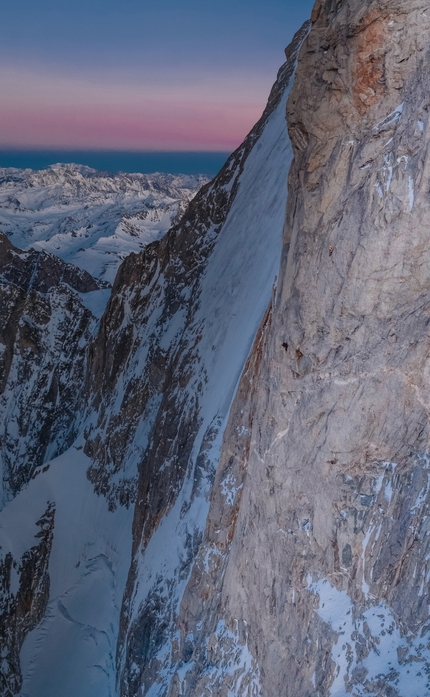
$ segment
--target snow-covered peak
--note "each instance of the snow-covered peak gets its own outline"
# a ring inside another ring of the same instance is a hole
[[[9,237],[15,246],[25,250],[31,248],[48,251],[102,279],[112,283],[120,263],[130,253],[139,251],[150,242],[163,236],[170,226],[184,211],[188,203],[208,180],[202,175],[141,174],[113,173],[101,172],[82,165],[58,163],[43,170],[0,168],[0,227]]]

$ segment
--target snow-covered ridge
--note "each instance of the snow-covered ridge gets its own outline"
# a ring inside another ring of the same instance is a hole
[[[32,247],[39,250],[44,249],[104,280],[112,282],[119,264],[131,252],[138,252],[148,243],[161,237],[184,211],[188,203],[208,179],[202,175],[192,175],[105,173],[77,164],[56,164],[44,170],[37,171],[28,169],[0,168],[0,227],[17,247],[26,250]]]

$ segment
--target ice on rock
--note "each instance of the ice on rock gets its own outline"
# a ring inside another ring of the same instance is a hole
[[[369,607],[358,618],[354,605],[346,591],[339,591],[326,578],[315,582],[308,576],[308,589],[319,598],[319,606],[315,613],[338,635],[333,645],[331,657],[335,664],[334,679],[330,689],[330,697],[344,697],[351,692],[358,697],[376,697],[380,694],[377,682],[392,687],[400,697],[413,697],[428,695],[430,687],[429,679],[430,667],[429,632],[413,639],[403,631],[392,612],[384,602],[371,602]],[[360,644],[361,652],[359,657],[356,647]],[[365,656],[361,655],[365,645]],[[360,680],[357,676],[365,676]],[[375,686],[372,690],[372,682]]]

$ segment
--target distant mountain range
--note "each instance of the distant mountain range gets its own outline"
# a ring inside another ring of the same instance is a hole
[[[131,252],[138,252],[150,242],[163,236],[170,226],[181,216],[190,200],[208,179],[204,175],[136,174],[112,174],[73,164],[57,164],[42,170],[0,169],[0,230],[6,233],[14,245],[24,250],[31,248],[52,252],[64,260],[86,270],[95,277],[112,283],[120,262]]]

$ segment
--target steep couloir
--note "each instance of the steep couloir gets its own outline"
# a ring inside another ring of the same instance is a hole
[[[271,293],[279,261],[287,190],[286,183],[292,152],[285,124],[285,109],[300,44],[309,28],[307,23],[297,34],[280,71],[261,119],[212,183],[198,193],[182,219],[159,244],[148,246],[139,257],[130,256],[120,269],[94,351],[93,367],[94,419],[87,428],[85,452],[94,461],[89,477],[114,505],[137,495],[133,527],[133,557],[123,602],[118,649],[118,678],[120,694],[131,696],[154,689],[166,695],[180,659],[177,644],[177,624],[179,604],[202,537],[208,506],[208,497],[219,458],[220,447],[232,399]]]

